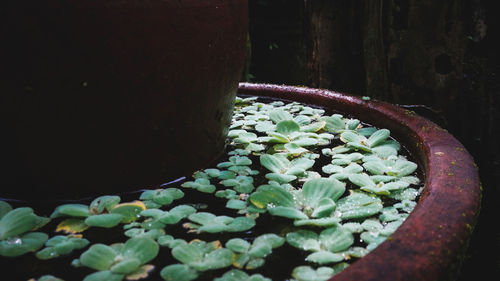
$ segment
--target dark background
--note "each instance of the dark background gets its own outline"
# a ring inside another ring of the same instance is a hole
[[[252,82],[297,85],[329,89],[391,102],[412,110],[445,128],[461,142],[473,156],[478,167],[483,189],[482,207],[458,281],[465,281],[480,277],[486,280],[497,279],[500,269],[500,233],[496,224],[497,220],[500,176],[500,125],[500,96],[499,23],[496,0],[449,0],[443,1],[417,0],[250,0],[250,34],[248,66],[243,79]]]

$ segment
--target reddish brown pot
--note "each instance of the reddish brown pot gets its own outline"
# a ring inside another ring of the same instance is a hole
[[[247,31],[247,0],[160,0],[140,1],[134,0],[18,1],[10,0],[2,4],[2,15],[0,19],[0,106],[1,122],[0,159],[1,197],[79,197],[83,195],[96,195],[134,189],[188,174],[211,161],[222,151],[231,117],[234,99],[244,60]]]
[[[388,128],[394,137],[404,145],[425,169],[425,187],[417,206],[407,219],[392,236],[370,253],[331,279],[335,281],[389,280],[393,281],[424,280],[450,280],[456,277],[462,257],[465,251],[479,211],[481,194],[478,174],[472,158],[461,144],[442,128],[410,111],[379,101],[365,101],[360,98],[324,90],[285,86],[241,83],[239,87],[239,93],[260,96],[276,97],[321,106],[345,114],[352,115],[375,126]]]

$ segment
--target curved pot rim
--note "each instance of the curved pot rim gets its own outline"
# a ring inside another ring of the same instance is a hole
[[[378,247],[331,279],[336,281],[369,280],[442,280],[453,279],[458,271],[462,257],[467,246],[480,208],[481,190],[477,169],[471,156],[459,141],[445,130],[434,123],[409,111],[388,103],[374,100],[368,100],[328,90],[283,85],[240,83],[238,93],[243,94],[280,98],[324,107],[345,114],[350,114],[364,121],[379,127],[388,128],[391,132],[410,152],[424,168],[425,176],[425,186],[416,207],[397,231]]]

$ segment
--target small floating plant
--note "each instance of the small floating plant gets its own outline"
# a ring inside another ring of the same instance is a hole
[[[36,215],[32,208],[25,206],[14,208],[7,202],[0,201],[0,256],[11,259],[32,253],[40,262],[61,259],[73,261],[63,266],[85,271],[84,281],[158,279],[183,281],[198,280],[215,280],[219,281],[242,280],[262,281],[266,280],[327,280],[387,240],[414,208],[422,187],[416,164],[407,158],[401,145],[391,137],[388,129],[371,127],[356,119],[337,114],[328,114],[322,109],[294,102],[268,101],[253,97],[237,97],[225,155],[218,163],[193,173],[192,177],[164,188],[146,190],[126,203],[120,203],[122,198],[116,195],[100,196],[88,204],[72,203],[55,206],[50,218]],[[101,236],[112,230],[114,243],[102,243],[87,233],[97,231]],[[30,280],[62,280],[58,275],[59,268]],[[278,263],[288,263],[288,257],[279,257],[285,251],[299,257],[283,271]]]

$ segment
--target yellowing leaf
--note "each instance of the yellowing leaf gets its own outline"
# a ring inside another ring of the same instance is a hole
[[[62,232],[70,234],[80,233],[88,229],[89,227],[86,223],[85,225],[84,219],[80,219],[70,218],[71,219],[66,219],[57,225],[56,232]]]

